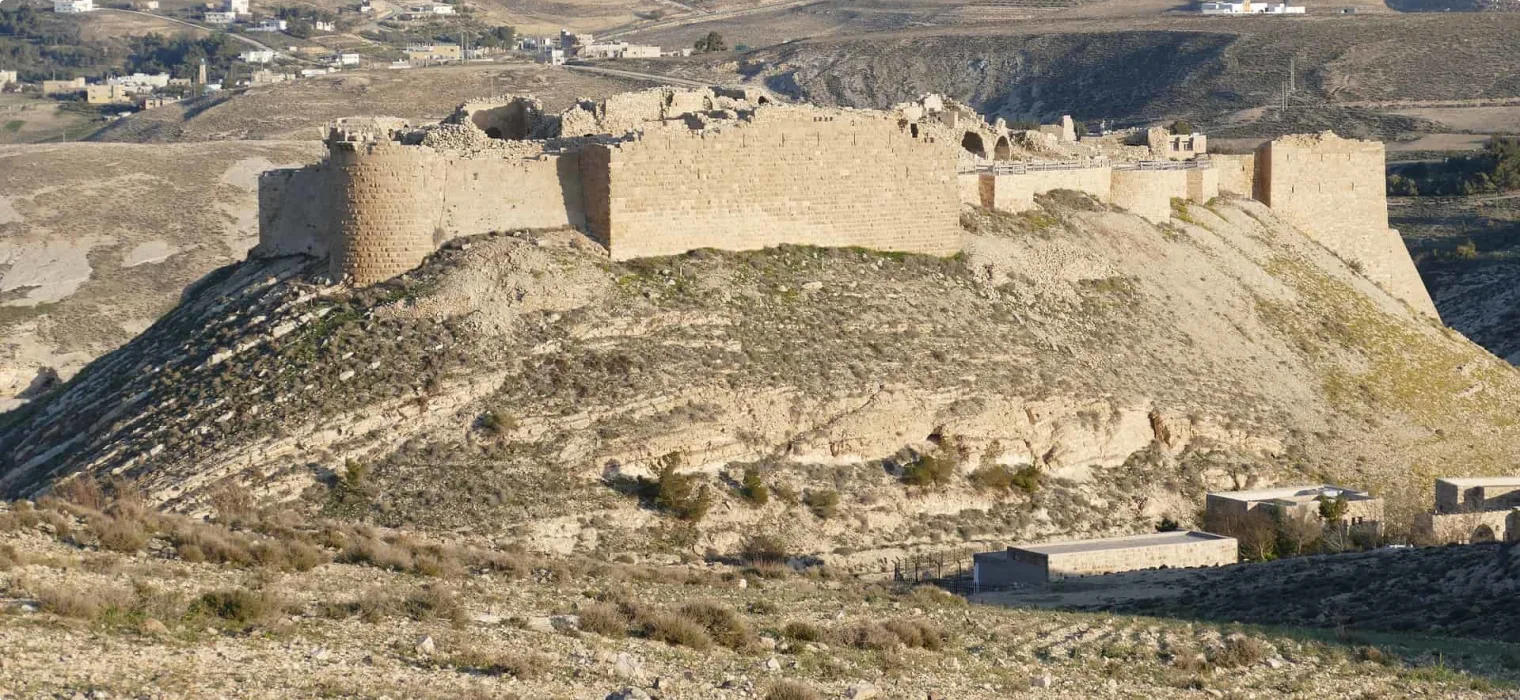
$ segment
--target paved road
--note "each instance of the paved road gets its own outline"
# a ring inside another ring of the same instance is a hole
[[[150,17],[214,33],[218,32],[223,30],[176,18],[157,14],[133,10],[106,8],[97,8],[97,11],[125,13]],[[240,34],[227,32],[228,37],[254,47],[259,50],[275,51],[274,48]]]
[[[710,84],[702,82],[662,75],[584,65],[565,65],[567,69],[584,72],[595,73],[618,77],[628,78],[661,84],[667,84],[676,86],[701,88],[710,87]]]

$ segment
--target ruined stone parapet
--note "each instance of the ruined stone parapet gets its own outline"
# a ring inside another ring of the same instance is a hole
[[[1261,145],[1256,151],[1254,197],[1351,264],[1360,266],[1364,274],[1418,311],[1438,318],[1438,313],[1398,233],[1388,227],[1384,146],[1380,142],[1342,139],[1329,131],[1320,134],[1286,136]]]

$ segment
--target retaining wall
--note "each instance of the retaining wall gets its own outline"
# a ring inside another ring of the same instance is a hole
[[[1222,155],[1216,154],[1209,157],[1217,174],[1219,191],[1243,197],[1255,198],[1254,187],[1255,156],[1251,154],[1241,155]]]

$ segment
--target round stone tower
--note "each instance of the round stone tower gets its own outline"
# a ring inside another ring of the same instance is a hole
[[[329,139],[330,160],[335,172],[337,201],[334,236],[330,253],[330,271],[335,279],[349,278],[357,286],[381,282],[418,267],[435,249],[434,232],[437,227],[443,182],[441,165],[432,150],[400,145],[386,138],[337,138]]]

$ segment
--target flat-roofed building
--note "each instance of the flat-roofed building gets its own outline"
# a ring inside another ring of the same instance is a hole
[[[1005,551],[977,554],[973,558],[973,580],[978,587],[996,587],[1017,584],[1040,584],[1061,579],[1157,568],[1195,568],[1238,563],[1238,542],[1231,537],[1196,531],[1175,531],[1132,536],[1060,542],[1009,548]]]
[[[1343,500],[1347,507],[1340,521],[1352,532],[1381,533],[1384,506],[1383,501],[1365,492],[1333,485],[1321,484],[1207,493],[1205,524],[1209,531],[1234,532],[1233,525],[1254,512],[1265,512],[1279,521],[1309,515],[1318,516],[1321,502]]]
[[[1435,500],[1433,512],[1421,514],[1417,522],[1417,530],[1439,543],[1461,543],[1520,540],[1520,476],[1500,476],[1496,477],[1454,477],[1437,479],[1435,483]]]

